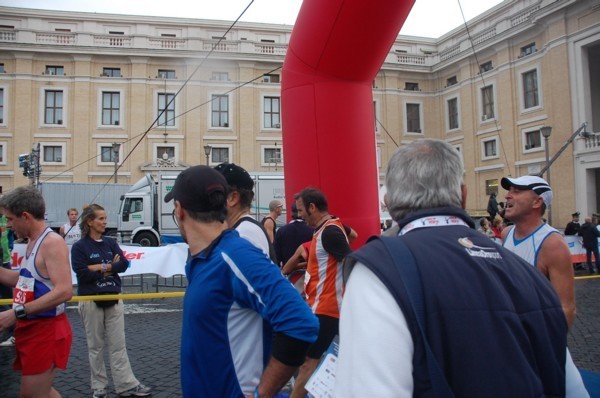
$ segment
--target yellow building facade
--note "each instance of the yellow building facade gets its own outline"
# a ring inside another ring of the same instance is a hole
[[[232,22],[189,19],[38,10],[0,7],[0,185],[4,191],[30,182],[19,166],[19,156],[39,148],[40,181],[113,182],[116,162],[118,183],[134,183],[149,171],[178,170],[196,164],[234,162],[255,173],[283,172],[281,109],[281,70],[293,26],[237,22],[228,32]],[[550,168],[550,182],[556,194],[551,213],[555,227],[563,227],[577,209],[585,215],[600,211],[600,135],[590,134],[600,130],[600,8],[595,1],[508,0],[438,39],[398,36],[373,84],[374,131],[381,182],[384,177],[388,159],[398,146],[424,137],[444,139],[461,151],[465,166],[465,181],[469,189],[468,210],[485,210],[490,192],[497,191],[502,202],[505,192],[497,186],[501,177],[540,173],[547,160],[566,147]],[[544,125],[552,128],[548,139],[541,132]]]

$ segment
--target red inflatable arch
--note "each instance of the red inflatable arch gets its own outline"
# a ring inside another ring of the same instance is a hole
[[[286,198],[291,202],[293,195],[307,186],[315,186],[326,194],[331,212],[358,231],[359,237],[354,246],[361,245],[370,236],[379,232],[378,180],[372,90],[372,84],[415,0],[304,0],[293,30],[282,72],[282,111]]]

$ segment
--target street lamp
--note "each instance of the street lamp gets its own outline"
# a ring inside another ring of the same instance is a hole
[[[112,144],[113,157],[114,161],[114,170],[115,168],[114,175],[114,182],[116,185],[117,181],[118,163],[119,159],[119,155],[120,145],[122,144],[116,142]]]
[[[546,169],[547,167],[546,174],[546,178],[549,185],[551,186],[550,176],[549,155],[549,138],[552,131],[552,127],[548,126],[544,126],[540,128],[540,131],[545,140],[545,147]],[[552,226],[552,216],[551,207],[552,206],[548,205],[548,224]]]
[[[209,158],[212,148],[210,145],[205,145],[204,147],[204,151],[206,158],[206,165],[209,166]]]

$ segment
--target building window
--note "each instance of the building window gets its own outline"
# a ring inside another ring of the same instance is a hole
[[[4,89],[2,88],[0,88],[0,124],[4,124]]]
[[[498,193],[499,186],[498,181],[498,179],[491,179],[485,181],[485,191],[487,196],[491,195],[493,193]]]
[[[229,162],[229,158],[230,158],[229,154],[230,148],[226,147],[215,147],[213,146],[211,150],[211,164],[219,164],[225,162]]]
[[[156,146],[156,158],[159,159],[174,159],[175,157],[175,147],[173,146]]]
[[[406,114],[407,132],[412,133],[421,133],[420,112],[420,104],[408,103],[406,105]]]
[[[218,81],[229,81],[229,76],[228,72],[223,72],[213,71],[211,76],[211,80]]]
[[[211,126],[214,127],[229,127],[229,97],[226,95],[212,95]]]
[[[102,125],[120,125],[120,92],[102,92]]]
[[[282,147],[278,146],[272,147],[263,147],[263,165],[268,166],[276,166],[282,164]]]
[[[281,127],[280,114],[280,97],[264,97],[264,128],[277,128],[277,129]]]
[[[494,91],[492,85],[481,88],[482,112],[482,121],[486,121],[495,117],[494,106]]]
[[[175,126],[175,103],[174,94],[168,93],[158,93],[158,114],[160,115],[158,121],[158,126]]]
[[[103,71],[102,76],[107,77],[121,77],[121,69],[119,68],[103,68]]]
[[[42,149],[42,161],[45,163],[63,163],[63,146],[59,146],[45,145]]]
[[[447,87],[449,87],[453,85],[457,84],[457,77],[455,76],[453,76],[447,79]]]
[[[103,163],[109,163],[114,164],[115,160],[119,159],[119,155],[114,153],[112,145],[102,145],[100,148],[100,162]]]
[[[6,150],[6,142],[1,142],[0,145],[0,164],[5,165],[7,164],[5,156]]]
[[[534,131],[529,131],[524,133],[525,150],[527,151],[535,149],[541,149],[542,147],[542,138],[541,131],[539,130],[532,130]]]
[[[523,84],[524,108],[527,109],[538,106],[539,104],[538,86],[537,77],[537,70],[532,70],[522,74]]]
[[[409,82],[405,82],[405,86],[404,90],[411,91],[420,91],[418,83]]]
[[[487,139],[482,140],[482,154],[483,160],[485,160],[495,158],[499,157],[498,156],[498,140],[496,136],[495,138]]]
[[[45,69],[45,74],[48,75],[64,76],[64,67],[62,66],[57,66],[47,65]]]
[[[447,101],[448,111],[448,129],[450,130],[457,129],[459,126],[458,103],[458,99],[456,98],[452,98]]]
[[[535,53],[537,50],[535,42],[533,43],[531,43],[523,47],[521,47],[519,58]]]
[[[5,67],[4,63],[0,63],[0,73],[5,73]]]
[[[480,65],[480,73],[483,73],[493,69],[493,65],[491,60]]]
[[[277,74],[264,74],[263,77],[263,83],[280,83],[280,76]]]
[[[63,91],[47,90],[45,92],[45,109],[44,124],[52,124],[63,125]]]
[[[163,79],[176,79],[175,70],[158,69],[158,76],[156,77]]]

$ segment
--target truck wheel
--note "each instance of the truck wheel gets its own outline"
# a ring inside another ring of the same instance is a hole
[[[142,246],[150,246],[157,247],[158,245],[158,241],[155,235],[150,232],[141,232],[137,234],[133,240],[133,242]]]

